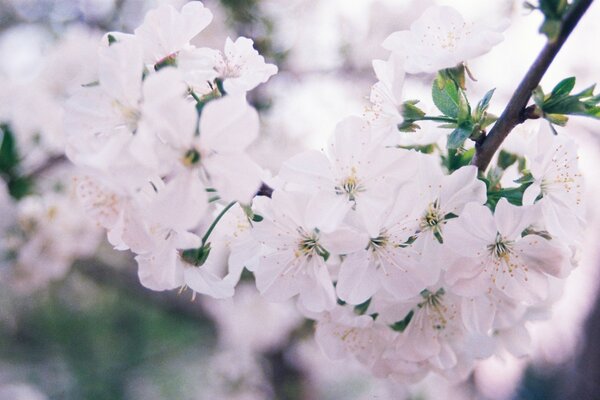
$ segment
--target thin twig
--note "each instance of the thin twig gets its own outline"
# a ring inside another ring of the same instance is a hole
[[[63,153],[58,155],[54,155],[47,159],[45,163],[37,167],[30,172],[27,176],[28,178],[33,179],[37,178],[55,167],[68,161],[66,156]]]
[[[485,171],[493,156],[507,136],[516,126],[524,121],[524,112],[534,89],[538,86],[542,78],[563,45],[579,21],[594,0],[575,0],[567,12],[563,19],[560,33],[555,41],[548,41],[513,94],[505,109],[492,128],[489,133],[481,143],[476,144],[476,151],[472,164],[477,166],[480,171]]]

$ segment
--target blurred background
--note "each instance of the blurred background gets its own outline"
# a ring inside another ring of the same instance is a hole
[[[573,136],[581,145],[580,165],[587,182],[588,228],[584,250],[578,255],[579,265],[558,297],[550,318],[531,325],[533,353],[529,359],[498,357],[482,362],[466,384],[453,388],[434,377],[391,397],[387,383],[370,378],[350,363],[330,363],[313,343],[311,323],[300,318],[293,304],[267,304],[256,295],[252,282],[243,281],[232,300],[190,299],[189,293],[155,293],[139,286],[134,263],[127,253],[115,253],[103,240],[103,234],[72,219],[73,210],[61,221],[68,229],[37,234],[38,244],[19,243],[22,255],[0,263],[0,400],[85,399],[291,399],[304,400],[399,399],[600,399],[600,304],[597,298],[600,262],[597,199],[600,189],[596,173],[600,167],[600,121],[575,119],[559,133]],[[498,114],[545,41],[537,32],[543,17],[525,10],[521,1],[338,0],[206,0],[205,5],[215,14],[213,22],[197,39],[197,43],[221,49],[226,37],[249,36],[267,61],[278,65],[280,73],[252,93],[251,102],[261,111],[262,136],[252,149],[253,156],[275,175],[284,159],[305,149],[322,147],[339,119],[363,112],[371,85],[376,81],[370,60],[388,57],[379,44],[392,32],[405,29],[431,4],[450,4],[472,19],[511,18],[503,43],[468,65],[478,81],[468,83],[475,99],[493,87],[497,88],[490,111]],[[11,165],[2,166],[13,198],[38,179],[38,187],[61,185],[71,172],[61,156],[62,103],[78,85],[90,82],[96,46],[103,32],[113,30],[130,32],[142,22],[145,12],[163,2],[180,6],[186,1],[132,0],[0,0],[0,120],[4,133],[1,151],[6,156],[20,150],[22,179],[11,173]],[[600,37],[600,3],[592,5],[541,83],[548,90],[561,79],[575,74],[578,90],[600,81],[600,55],[596,38]],[[21,225],[54,217],[61,203],[45,198],[25,204],[8,204],[0,214],[0,228],[7,226],[9,216],[16,217]],[[416,76],[407,83],[405,98],[428,98],[431,76]],[[6,247],[20,239],[14,235],[3,238]],[[17,144],[7,145],[8,125]]]

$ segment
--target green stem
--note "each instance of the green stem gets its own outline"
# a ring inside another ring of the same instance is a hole
[[[198,95],[192,90],[190,88],[189,92],[190,94],[195,100],[198,104],[202,103],[202,101]]]
[[[414,121],[420,121],[424,120],[440,122],[455,123],[457,122],[457,120],[453,118],[448,117],[436,116],[424,116]]]
[[[210,235],[220,220],[231,207],[236,204],[236,201],[234,201],[230,203],[223,209],[212,223],[205,234],[202,238],[202,245],[203,247],[206,243]]]

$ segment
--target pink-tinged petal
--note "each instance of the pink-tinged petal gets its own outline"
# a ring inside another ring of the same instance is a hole
[[[145,100],[142,109],[142,117],[139,124],[145,124],[146,131],[150,133],[158,139],[158,146],[173,148],[180,152],[180,157],[191,148],[194,139],[198,121],[197,114],[194,104],[185,98],[187,86],[183,81],[180,71],[174,68],[165,68],[154,74],[150,75],[144,82],[143,91]]]
[[[113,99],[120,103],[123,106],[136,109],[141,95],[141,90],[143,69],[142,52],[137,40],[132,39],[115,43],[108,47],[99,48],[98,75],[101,88]]]
[[[356,202],[356,211],[361,217],[363,223],[370,237],[377,237],[381,231],[386,222],[386,210],[393,204],[394,198],[393,194],[380,191],[373,194],[369,192],[358,196]],[[380,194],[389,194],[386,196],[380,196]]]
[[[441,346],[437,335],[433,333],[430,326],[431,322],[423,309],[417,309],[414,314],[407,328],[403,333],[405,339],[402,343],[402,347],[397,350],[401,351],[402,358],[414,362],[423,361],[438,354],[441,350]]]
[[[407,300],[419,294],[422,290],[435,283],[439,280],[440,269],[432,265],[418,263],[415,257],[402,249],[386,249],[377,250],[377,257],[379,264],[379,268],[377,272],[380,281],[385,290],[397,300]]]
[[[222,299],[232,297],[234,293],[234,285],[222,279],[210,272],[202,268],[202,266],[198,267],[189,266],[183,268],[185,284],[195,292],[213,297],[213,298]]]
[[[194,90],[195,94],[201,96],[207,94],[212,91],[211,84],[218,75],[215,69],[215,64],[219,56],[219,51],[208,48],[190,48],[181,50],[177,58],[177,68],[182,72],[185,82]]]
[[[290,158],[284,163],[278,176],[285,181],[304,186],[309,191],[333,191],[336,183],[332,174],[330,161],[322,152],[316,151],[306,151]]]
[[[447,213],[451,212],[460,215],[464,205],[470,202],[474,202],[480,204],[484,204],[487,199],[487,190],[484,182],[477,179],[477,168],[474,166],[466,166],[457,170],[450,175],[444,178],[442,182],[442,187],[440,191],[440,206],[443,211]]]
[[[191,171],[183,171],[158,191],[149,208],[148,217],[150,220],[162,226],[172,228],[176,230],[188,230],[196,227],[204,216],[208,207],[208,200],[205,188],[197,174]]]
[[[241,95],[230,95],[211,101],[204,108],[200,120],[200,143],[201,151],[209,152],[213,151],[226,154],[238,154],[242,152],[257,138],[259,131],[259,119],[257,111],[246,102],[245,96]]]
[[[363,250],[347,256],[343,261],[338,276],[336,291],[340,299],[350,304],[357,305],[363,303],[375,294],[380,285],[377,275],[376,266],[368,250]]]
[[[528,235],[519,240],[515,245],[515,253],[519,255],[519,263],[525,265],[529,270],[533,269],[555,277],[564,278],[569,274],[572,268],[570,264],[570,251],[564,244],[555,240],[548,240],[536,235]]]
[[[514,240],[520,237],[522,232],[537,219],[538,216],[537,207],[519,206],[511,205],[504,197],[497,202],[494,217],[498,231],[503,237],[509,240]]]
[[[284,301],[298,294],[306,285],[306,262],[304,258],[296,257],[293,252],[287,251],[282,251],[262,256],[259,261],[259,264],[255,271],[256,284],[258,289],[268,300],[277,302]]]
[[[162,251],[145,255],[139,255],[135,257],[138,264],[138,274],[141,284],[149,289],[158,291],[174,289],[183,285],[184,281],[182,268],[179,264],[177,258],[179,257],[176,250],[167,248]]]
[[[330,137],[329,148],[329,154],[330,158],[343,174],[349,174],[351,169],[356,166],[360,160],[360,156],[363,151],[368,150],[370,142],[370,138],[368,132],[363,129],[363,120],[357,117],[348,117],[337,124],[334,134]]]
[[[462,296],[477,296],[487,291],[491,287],[490,270],[492,262],[485,256],[481,257],[467,257],[459,258],[450,264],[444,275],[444,280],[454,292]]]
[[[455,254],[466,257],[477,257],[488,253],[487,246],[495,240],[496,233],[494,228],[489,222],[493,222],[491,215],[485,206],[481,206],[474,203],[473,212],[467,211],[467,207],[459,218],[448,221],[444,226],[443,230],[444,248],[451,254]],[[478,221],[481,225],[472,225]],[[484,220],[489,218],[489,221]]]
[[[413,39],[409,31],[399,31],[391,34],[386,38],[382,44],[382,47],[388,50],[392,51],[396,53],[403,53],[407,42]]]
[[[177,52],[187,46],[191,40],[209,24],[212,20],[212,13],[201,4],[203,3],[194,1],[187,4],[178,12],[172,5],[163,5],[148,12],[145,17],[142,25],[135,29],[135,35],[140,41],[144,48],[144,58],[146,63],[153,64]]]
[[[322,245],[330,254],[341,255],[353,253],[364,249],[368,246],[369,239],[367,235],[354,229],[343,227],[329,233],[321,232],[319,239],[319,241]]]
[[[458,364],[458,360],[456,354],[450,345],[444,342],[441,346],[440,352],[429,360],[434,367],[444,370],[450,369]]]
[[[352,203],[348,200],[346,196],[338,195],[333,192],[320,192],[313,196],[306,206],[304,221],[307,229],[317,228],[326,233],[335,231],[340,225],[345,217],[352,207]]]
[[[261,185],[261,180],[262,170],[250,157],[245,154],[214,154],[205,160],[203,164],[206,169],[209,178],[220,197],[226,201],[237,200],[244,204],[249,204],[257,192]]]
[[[525,271],[523,266],[514,269],[511,273],[507,270],[500,271],[496,276],[496,285],[504,294],[513,299],[523,301],[529,304],[535,304],[546,299],[548,295],[548,277],[536,269],[530,269]]]
[[[489,296],[481,296],[479,297],[462,298],[461,303],[461,308],[462,320],[465,327],[469,332],[474,333],[487,334],[492,327],[496,310],[496,301]]]
[[[308,311],[319,312],[329,310],[335,307],[336,303],[335,291],[327,267],[321,257],[312,256],[304,267],[308,270],[302,272],[310,278],[305,280],[303,287],[299,295],[299,301]]]
[[[500,337],[507,350],[516,357],[521,357],[525,356],[529,354],[531,350],[531,338],[528,331],[526,327],[522,325],[518,325],[510,329],[502,331],[499,334]]]
[[[541,187],[540,183],[536,181],[531,184],[524,192],[522,201],[523,205],[533,205],[535,202],[536,198],[540,195],[541,191]]]

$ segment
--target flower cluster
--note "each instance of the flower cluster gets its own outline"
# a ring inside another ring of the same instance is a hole
[[[258,113],[246,102],[246,92],[276,73],[276,66],[265,63],[248,38],[227,39],[224,51],[195,46],[190,43],[211,21],[213,15],[199,2],[189,2],[180,11],[166,5],[150,11],[134,34],[110,33],[104,37],[98,51],[98,78],[79,90],[68,102],[66,122],[67,156],[81,169],[81,176],[77,178],[76,189],[88,213],[108,231],[108,240],[119,250],[131,249],[136,255],[141,283],[153,290],[163,290],[189,286],[193,291],[219,297],[230,297],[244,265],[224,267],[218,257],[220,241],[216,240],[213,249],[208,239],[216,224],[211,224],[215,215],[229,210],[234,202],[249,203],[261,184],[261,168],[244,152],[258,135]]]
[[[110,33],[104,37],[98,51],[98,78],[72,96],[67,113],[67,155],[83,171],[75,186],[87,212],[108,231],[108,239],[117,249],[135,252],[142,284],[154,290],[185,288],[217,298],[231,297],[244,267],[253,272],[258,290],[267,300],[277,302],[297,298],[300,310],[316,321],[316,340],[330,358],[354,357],[377,377],[389,377],[400,382],[413,382],[433,371],[452,379],[464,379],[478,360],[506,350],[520,356],[527,347],[526,323],[552,300],[551,292],[571,271],[582,225],[581,184],[574,144],[542,129],[522,155],[505,152],[485,178],[470,163],[467,138],[476,139],[491,121],[486,112],[492,92],[472,112],[459,78],[465,61],[483,54],[502,39],[500,30],[465,21],[454,9],[433,6],[407,31],[393,33],[383,44],[391,53],[388,60],[373,63],[378,82],[372,87],[369,106],[362,117],[349,117],[339,123],[325,150],[300,153],[285,162],[278,175],[269,180],[245,150],[259,135],[259,114],[246,102],[246,94],[277,71],[254,50],[251,39],[227,40],[223,51],[194,46],[191,42],[210,22],[213,15],[199,2],[190,2],[180,10],[165,5],[149,12],[134,34]],[[434,83],[434,103],[446,116],[436,118],[456,129],[448,141],[449,151],[405,147],[399,127],[415,129],[415,121],[428,119],[414,102],[403,99],[404,74],[429,73],[443,70]],[[516,176],[505,186],[501,177],[512,172]],[[268,181],[268,190],[260,190],[263,179]],[[453,137],[463,138],[457,146],[451,144]]]

